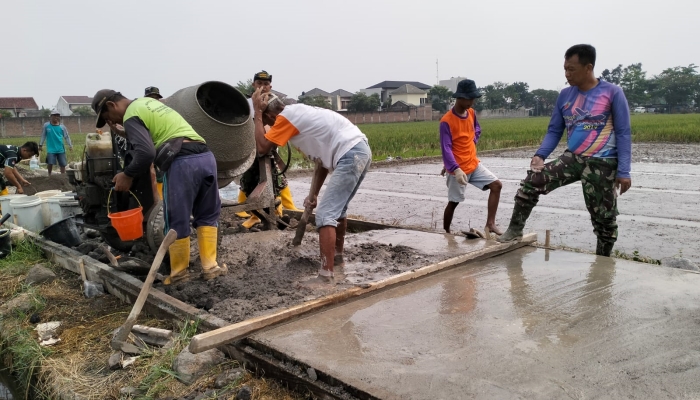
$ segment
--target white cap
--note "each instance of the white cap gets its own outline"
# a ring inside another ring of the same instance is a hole
[[[55,108],[51,110],[51,114],[49,115],[59,115],[60,117],[60,112],[56,109]]]

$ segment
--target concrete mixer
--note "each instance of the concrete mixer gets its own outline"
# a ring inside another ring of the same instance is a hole
[[[144,242],[155,252],[164,238],[164,219],[162,202],[155,202],[151,181],[145,177],[135,179],[130,193],[113,192],[111,200],[109,194],[113,185],[112,179],[130,160],[127,141],[113,133],[102,135],[90,134],[82,162],[76,165],[76,169],[68,172],[68,179],[74,187],[83,212],[83,218],[80,224],[98,231],[109,245],[121,251],[129,251],[139,242]],[[247,100],[243,94],[233,87],[223,82],[211,81],[182,89],[161,101],[181,114],[185,119],[206,141],[216,160],[219,187],[225,187],[249,168],[256,156],[254,129]],[[234,212],[267,209],[275,209],[271,163],[276,161],[271,155],[265,155],[266,162],[260,162],[260,183],[243,204],[222,202],[222,207],[232,207]],[[144,237],[136,241],[121,241],[108,217],[109,213],[136,208],[139,204],[143,207],[144,221]],[[268,227],[278,222],[275,213],[258,212]]]

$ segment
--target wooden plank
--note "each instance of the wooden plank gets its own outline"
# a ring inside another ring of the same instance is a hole
[[[378,290],[387,288],[468,262],[492,257],[535,242],[537,238],[536,232],[524,236],[522,242],[499,243],[489,247],[445,260],[428,266],[396,275],[383,280],[358,286],[295,306],[270,315],[253,318],[197,335],[192,338],[189,348],[192,353],[199,353],[246,337],[256,332],[282,322],[286,322],[292,319],[353,298],[367,295]]]

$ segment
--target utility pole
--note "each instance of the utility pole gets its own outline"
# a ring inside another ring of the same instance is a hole
[[[439,85],[439,69],[438,58],[436,58],[436,85]]]

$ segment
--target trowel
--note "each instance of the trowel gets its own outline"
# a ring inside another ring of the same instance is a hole
[[[133,257],[129,257],[123,256],[115,257],[105,245],[101,245],[100,250],[106,255],[109,260],[109,265],[113,268],[120,271],[141,275],[147,274],[151,266],[146,262],[140,259]]]

